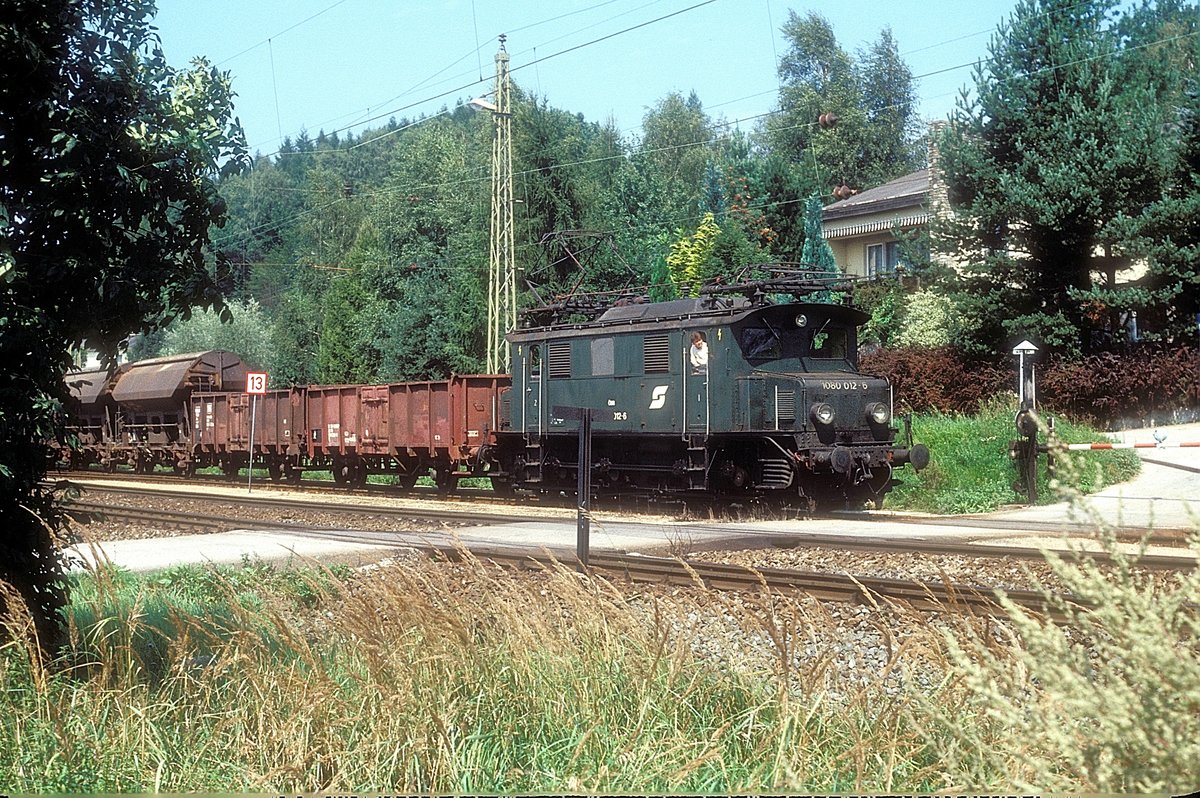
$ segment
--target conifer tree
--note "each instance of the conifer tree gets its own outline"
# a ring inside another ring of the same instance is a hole
[[[962,343],[975,352],[1001,351],[1026,336],[1052,350],[1073,352],[1105,346],[1115,334],[1109,307],[1122,298],[1116,290],[1117,276],[1134,265],[1125,217],[1137,217],[1159,197],[1172,160],[1169,139],[1163,136],[1162,96],[1151,86],[1125,79],[1129,63],[1122,59],[1122,40],[1111,22],[1119,4],[1114,0],[1022,0],[989,45],[989,56],[976,67],[974,94],[965,94],[940,141],[941,164],[954,214],[935,230],[935,246],[961,267],[944,275],[957,300],[968,336]]]

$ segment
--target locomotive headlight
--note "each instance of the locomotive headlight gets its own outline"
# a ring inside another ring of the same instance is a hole
[[[817,424],[827,426],[833,423],[835,416],[834,408],[828,403],[821,402],[813,405],[811,409],[811,413],[812,417]]]
[[[802,327],[806,326],[807,322],[807,318],[805,314],[800,314],[795,317],[794,322],[797,327]]]
[[[868,404],[866,409],[868,421],[877,425],[885,425],[890,419],[890,414],[887,406],[879,402]]]

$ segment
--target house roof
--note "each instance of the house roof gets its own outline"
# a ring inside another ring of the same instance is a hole
[[[930,169],[919,170],[825,207],[822,217],[825,222],[909,207],[915,208],[923,205],[929,192],[931,184]]]

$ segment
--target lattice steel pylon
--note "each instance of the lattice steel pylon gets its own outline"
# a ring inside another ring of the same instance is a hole
[[[492,158],[492,194],[489,269],[487,355],[487,371],[493,374],[508,373],[512,361],[504,336],[517,326],[517,280],[514,249],[513,186],[509,57],[505,49],[506,36],[500,35],[500,50],[495,56],[496,70],[495,108],[493,112],[495,124]]]

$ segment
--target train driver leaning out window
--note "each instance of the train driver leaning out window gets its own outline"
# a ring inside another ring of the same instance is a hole
[[[707,344],[703,334],[698,331],[694,331],[691,337],[691,344],[689,355],[693,374],[706,374],[707,372],[709,354]]]

